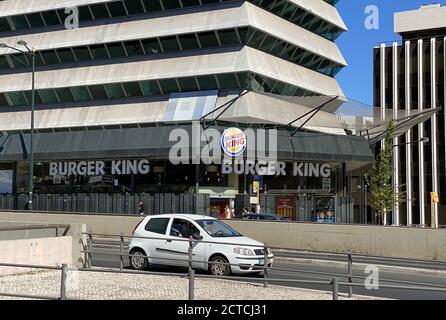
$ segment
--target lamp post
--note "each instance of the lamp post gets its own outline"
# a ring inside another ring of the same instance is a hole
[[[36,52],[34,48],[29,48],[27,43],[22,40],[17,42],[17,45],[24,46],[26,49],[26,51],[8,45],[4,43],[0,43],[0,48],[8,48],[10,49],[26,55],[31,56],[32,60],[32,82],[31,105],[31,123],[30,146],[30,155],[29,178],[29,189],[28,210],[33,210],[33,193],[34,161],[34,122],[35,100],[35,65]]]

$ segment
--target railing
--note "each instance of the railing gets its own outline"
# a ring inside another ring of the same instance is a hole
[[[273,257],[265,244],[263,248],[263,266],[261,263],[252,265],[194,260],[193,250],[200,243],[216,244],[257,248],[262,246],[243,243],[230,243],[215,241],[205,241],[191,238],[185,239],[170,237],[150,237],[102,234],[86,233],[87,239],[83,252],[85,256],[83,267],[75,269],[80,272],[94,272],[120,274],[154,275],[170,277],[174,276],[185,277],[185,273],[172,273],[149,271],[128,270],[124,269],[124,258],[129,258],[137,255],[125,253],[125,239],[140,239],[188,242],[188,259],[161,258],[165,260],[187,262],[188,270],[188,300],[194,300],[195,278],[214,279],[218,277],[208,274],[196,274],[193,265],[197,264],[208,265],[217,264],[225,266],[249,267],[254,271],[263,271],[263,278],[224,276],[219,276],[217,279],[242,281],[249,283],[263,282],[263,287],[267,288],[269,283],[299,284],[324,285],[331,291],[333,300],[339,300],[340,287],[346,287],[349,299],[353,297],[353,287],[364,287],[364,283],[354,283],[353,279],[364,280],[368,277],[353,275],[353,257],[351,252],[346,253],[347,270],[346,274],[333,273],[274,267],[269,263]],[[24,295],[0,292],[0,296],[28,298],[34,299],[63,300],[67,299],[66,283],[68,266],[64,264],[60,267],[17,264],[0,263],[0,267],[12,267],[61,271],[60,293],[58,297]],[[446,293],[446,287],[438,285],[427,285],[414,282],[388,279],[380,279],[381,282],[394,283],[398,285],[379,285],[379,289],[393,289],[423,291],[442,292]],[[119,258],[120,265],[119,269],[92,268],[93,254],[101,254],[115,256]],[[119,238],[119,253],[93,250],[93,236],[111,239]],[[274,278],[269,275],[271,271],[318,275],[318,280],[308,280],[289,278]],[[150,259],[159,257],[144,255],[138,255],[139,258]],[[276,250],[285,248],[272,248]]]
[[[61,232],[61,236],[66,236],[71,226],[67,224],[39,224],[31,225],[27,224],[29,225],[16,225],[0,227],[0,232],[26,231],[37,230],[48,230],[55,229],[56,237],[60,236],[59,235],[59,229],[64,229],[62,233]]]

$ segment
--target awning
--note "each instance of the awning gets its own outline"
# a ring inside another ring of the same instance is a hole
[[[118,158],[130,158],[167,159],[171,147],[176,143],[169,141],[169,135],[172,129],[184,129],[191,135],[191,126],[169,126],[83,131],[35,133],[35,159],[40,161],[51,160],[113,159]],[[375,159],[365,137],[343,136],[322,133],[298,132],[291,139],[287,131],[278,131],[278,160],[337,161],[341,162],[350,161],[371,162]],[[29,135],[17,134],[0,137],[0,162],[28,160],[29,142]],[[222,132],[225,128],[220,126],[215,128]]]

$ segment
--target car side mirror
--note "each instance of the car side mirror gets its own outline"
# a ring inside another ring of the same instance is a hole
[[[202,237],[199,231],[195,231],[192,236],[193,239],[196,240],[203,240],[203,235]]]

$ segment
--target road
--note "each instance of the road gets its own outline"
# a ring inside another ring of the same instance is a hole
[[[353,275],[365,277],[365,266],[370,265],[378,265],[380,285],[420,286],[425,285],[446,288],[446,263],[429,262],[389,258],[361,257],[353,256]],[[274,268],[294,270],[292,271],[271,270],[268,274],[271,278],[280,279],[319,280],[330,280],[334,277],[317,273],[325,273],[347,275],[347,268],[346,257],[341,255],[279,250],[274,252],[275,258]],[[377,290],[367,290],[364,286],[353,288],[354,294],[394,299],[413,300],[446,300],[446,292],[421,291],[381,288]],[[92,263],[94,267],[119,268],[120,264],[118,256],[100,253],[92,256]],[[119,253],[119,246],[116,242],[95,240],[93,244],[93,250],[110,253]],[[273,282],[272,284],[331,291],[331,286],[312,284],[298,284],[291,282]],[[151,270],[166,272],[182,272],[186,274],[188,270],[161,266],[153,266]],[[354,283],[364,283],[363,279],[354,279]],[[347,287],[341,287],[340,292],[347,292]],[[399,281],[407,281],[411,284],[397,283]],[[125,261],[125,268],[129,267],[127,258]],[[263,276],[259,275],[259,282],[263,280]],[[346,281],[346,278],[340,278],[340,281]]]

